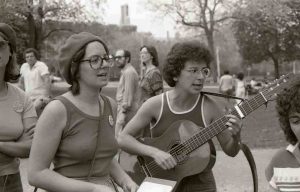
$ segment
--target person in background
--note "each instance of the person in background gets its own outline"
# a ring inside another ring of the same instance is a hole
[[[124,191],[136,192],[137,186],[132,180],[121,168],[117,161],[114,157],[118,150],[118,145],[115,138],[114,130],[116,110],[116,104],[113,99],[107,97],[101,94],[101,89],[108,84],[110,61],[108,49],[106,45],[99,37],[87,32],[82,32],[70,36],[60,50],[59,55],[59,69],[66,82],[71,85],[70,90],[62,95],[57,97],[48,104],[39,118],[29,160],[28,178],[31,185],[50,191],[57,192],[110,192],[115,191],[115,186],[112,180],[123,187]],[[54,168],[50,169],[51,162],[53,162]]]
[[[121,74],[116,93],[117,109],[117,117],[115,129],[116,137],[124,127],[129,120],[133,117],[138,109],[138,95],[137,93],[139,88],[138,85],[139,78],[138,74],[135,69],[130,63],[131,57],[131,53],[127,50],[117,50],[114,57],[116,65],[121,70]]]
[[[244,74],[241,72],[240,71],[237,75],[236,79],[235,92],[235,96],[240,98],[245,99],[246,97],[246,88],[244,80]],[[237,104],[238,103],[242,100],[236,100]]]
[[[233,78],[230,74],[228,70],[225,70],[223,76],[221,76],[219,84],[219,92],[223,94],[229,95],[233,95],[234,93],[234,88],[235,82]]]
[[[29,97],[25,95],[24,91],[8,82],[17,80],[19,76],[19,72],[17,68],[16,57],[16,36],[14,30],[8,25],[4,23],[0,23],[0,125],[1,123],[0,132],[0,190],[10,192],[23,192],[22,185],[19,169],[20,162],[18,158],[28,158],[32,140],[34,128],[37,120],[37,115],[32,102]]]
[[[40,114],[42,110],[45,106],[50,100],[50,95],[51,95],[50,91],[51,87],[50,73],[49,72],[48,67],[45,63],[38,60],[39,56],[39,54],[37,50],[33,48],[29,48],[24,51],[24,55],[26,62],[27,63],[22,64],[20,71],[21,75],[19,83],[21,88],[28,94],[34,103],[34,105],[36,108],[38,115]]]
[[[140,102],[141,104],[151,97],[161,94],[163,91],[163,81],[161,73],[159,69],[158,70],[158,65],[159,65],[157,52],[155,47],[151,46],[142,46],[140,49],[140,56],[142,64],[142,71],[141,78],[139,86],[141,91],[140,96]]]
[[[163,69],[164,79],[172,89],[164,93],[148,99],[141,107],[133,118],[125,127],[118,138],[118,142],[121,148],[129,153],[152,157],[159,166],[164,169],[171,169],[177,165],[177,162],[171,154],[155,147],[141,143],[136,137],[145,127],[150,126],[151,138],[158,138],[167,132],[168,128],[177,123],[182,128],[187,125],[196,124],[194,128],[205,127],[220,117],[223,113],[216,102],[210,97],[201,93],[205,83],[206,78],[210,75],[209,65],[211,61],[211,56],[209,51],[205,46],[198,42],[192,42],[186,42],[176,43],[169,52]],[[179,185],[176,192],[188,191],[189,192],[216,192],[216,186],[213,174],[210,167],[197,174],[184,178]],[[227,155],[234,156],[239,152],[239,142],[241,126],[241,122],[236,116],[228,115],[228,122],[224,122],[229,128],[217,135],[217,138],[220,143],[223,150]],[[193,129],[193,126],[188,126],[181,132],[187,133]],[[213,148],[207,155],[209,157],[214,150]],[[214,148],[211,140],[209,140],[210,145]]]
[[[286,90],[281,94],[278,95],[276,103],[277,103],[276,107],[279,121],[281,129],[282,129],[286,139],[289,144],[285,149],[279,149],[274,155],[265,170],[265,174],[266,178],[270,185],[271,191],[300,191],[300,187],[299,183],[300,179],[300,146],[299,144],[300,138],[300,85],[299,83],[293,87]]]

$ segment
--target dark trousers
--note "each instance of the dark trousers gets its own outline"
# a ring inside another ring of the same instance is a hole
[[[209,170],[199,174],[190,176],[183,179],[176,190],[176,192],[216,192],[216,185],[215,180],[213,174],[211,170]]]
[[[13,174],[0,176],[0,192],[23,192],[22,184],[21,180],[20,173],[15,173],[17,174]]]

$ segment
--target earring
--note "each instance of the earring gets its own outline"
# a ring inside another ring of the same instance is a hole
[[[178,81],[177,77],[174,77],[173,79],[174,81]]]

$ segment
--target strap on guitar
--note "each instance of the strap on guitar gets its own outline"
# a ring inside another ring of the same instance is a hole
[[[256,164],[252,153],[251,152],[251,151],[247,145],[241,142],[241,139],[239,142],[240,148],[243,152],[248,162],[251,169],[252,176],[253,182],[254,192],[258,192],[258,180]],[[207,92],[203,91],[200,93],[204,94],[209,95],[226,98],[233,99],[237,99],[242,101],[246,100],[242,98],[229,95],[219,94],[220,93]]]

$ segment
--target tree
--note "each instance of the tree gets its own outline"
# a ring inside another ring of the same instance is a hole
[[[176,22],[185,26],[190,27],[201,29],[201,31],[204,31],[208,46],[212,55],[214,59],[211,65],[214,81],[218,80],[217,79],[217,70],[215,58],[216,58],[215,50],[214,33],[217,26],[221,24],[225,21],[231,18],[231,14],[225,10],[229,10],[224,6],[230,6],[227,0],[227,5],[221,0],[172,0],[172,3],[164,3],[167,1],[162,1],[164,2],[153,0],[149,0],[149,2],[155,10],[159,10],[166,15],[173,17],[176,21]]]
[[[250,63],[257,63],[262,61],[272,59],[274,66],[275,77],[279,78],[279,65],[284,61],[291,61],[300,58],[299,50],[300,52],[300,3],[296,0],[267,0],[263,1],[259,0],[254,0],[247,3],[242,7],[239,8],[235,13],[239,19],[235,20],[233,24],[234,33],[240,48],[241,54],[246,61]]]
[[[47,38],[54,32],[62,30],[70,30],[68,29],[52,29],[47,31],[45,23],[49,20],[62,21],[88,21],[98,19],[96,15],[87,14],[92,12],[86,12],[87,7],[81,4],[81,0],[64,1],[66,0],[24,0],[14,1],[0,0],[0,14],[1,20],[12,25],[18,31],[22,32],[26,32],[28,40],[27,47],[31,47],[35,48],[39,50],[42,45],[44,40]],[[92,4],[88,7],[100,8],[101,3],[105,0],[90,0],[89,3]]]

